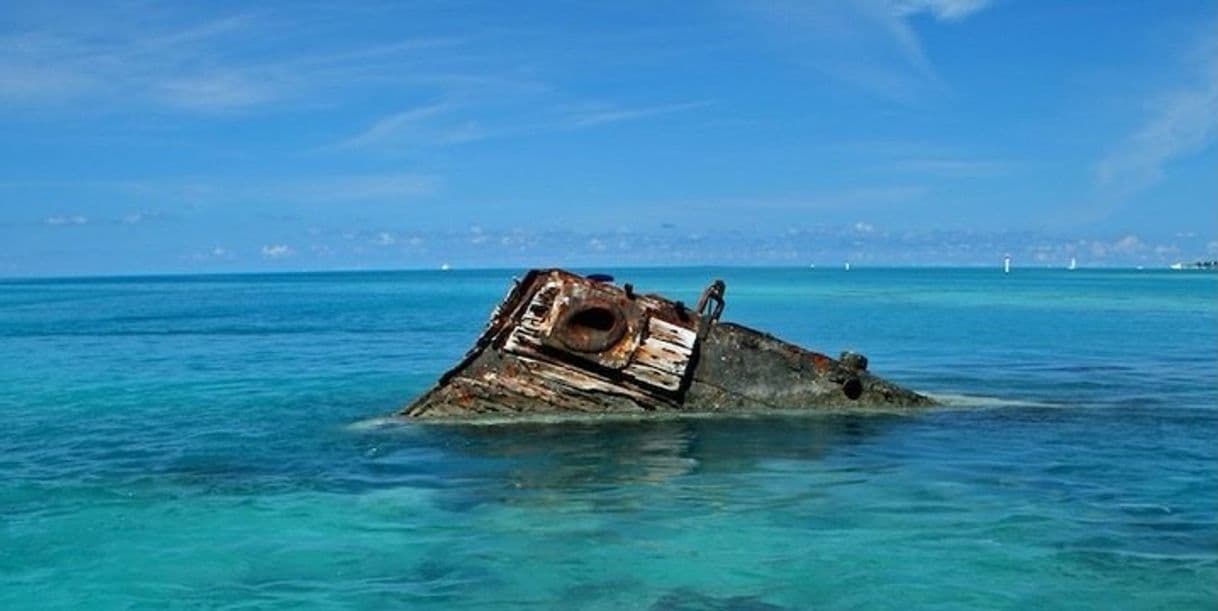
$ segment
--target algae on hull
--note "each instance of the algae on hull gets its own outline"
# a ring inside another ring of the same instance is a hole
[[[562,269],[532,270],[514,286],[493,313],[485,330],[465,357],[428,391],[400,412],[413,418],[460,419],[489,416],[556,414],[614,414],[660,412],[731,412],[761,409],[824,410],[867,407],[917,407],[933,405],[932,399],[888,382],[867,372],[867,358],[849,352],[835,360],[741,325],[719,322],[725,288],[721,281],[711,282],[694,308],[654,294],[636,294],[629,283],[619,287],[601,278],[580,276]]]

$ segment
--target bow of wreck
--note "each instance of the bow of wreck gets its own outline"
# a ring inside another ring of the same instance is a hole
[[[673,412],[720,412],[764,409],[825,410],[864,407],[920,407],[934,404],[932,399],[888,382],[867,372],[867,358],[848,352],[836,360],[744,326],[720,321],[726,286],[720,281],[711,282],[694,307],[653,294],[637,294],[629,283],[619,287],[603,277],[587,277],[558,269],[532,270],[512,286],[470,351],[429,390],[400,412],[410,418],[465,419],[483,416]]]

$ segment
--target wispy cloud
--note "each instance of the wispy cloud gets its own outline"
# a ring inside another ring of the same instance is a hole
[[[567,126],[575,129],[627,121],[632,121],[651,117],[707,107],[715,103],[710,100],[688,102],[640,107],[610,108],[598,110],[590,110],[572,115],[564,120]]]
[[[1214,38],[1211,27],[1206,29],[1201,42],[1188,56],[1188,63],[1196,63],[1201,69],[1192,76],[1191,82],[1153,96],[1149,104],[1150,109],[1143,124],[1106,154],[1095,166],[1096,184],[1106,197],[1120,197],[1150,186],[1162,178],[1166,166],[1178,159],[1200,151],[1213,144],[1218,133],[1218,38]]]
[[[1022,164],[1012,161],[981,154],[967,147],[947,145],[923,141],[881,140],[877,141],[853,141],[833,143],[823,147],[837,157],[852,159],[857,165],[871,168],[884,176],[890,176],[895,172],[928,178],[977,179],[1007,175],[1019,168]]]
[[[308,17],[245,13],[195,21],[166,6],[154,11],[97,5],[83,9],[79,20],[91,25],[83,29],[71,21],[47,21],[33,11],[23,20],[20,12],[0,35],[0,44],[7,52],[0,56],[0,105],[40,105],[88,100],[94,109],[147,105],[193,112],[214,112],[266,107],[291,101],[310,102],[310,95],[334,86],[373,78],[382,81],[395,75],[442,70],[450,58],[433,53],[436,48],[460,45],[459,38],[426,38],[380,41],[338,49],[319,44],[308,45],[310,52],[300,53],[298,39],[312,33]]]
[[[268,183],[232,189],[235,195],[253,199],[286,199],[299,202],[318,202],[368,200],[398,201],[428,196],[436,193],[440,186],[440,180],[434,176],[403,172],[396,173],[346,175],[273,181]]]
[[[894,169],[915,173],[947,178],[979,178],[997,176],[1007,173],[1012,167],[1011,163],[997,160],[937,157],[900,159],[893,164]]]
[[[940,88],[942,83],[909,19],[924,12],[944,21],[959,21],[986,8],[990,2],[983,0],[845,0],[838,2],[799,2],[789,1],[748,3],[749,12],[767,24],[770,35],[789,47],[794,59],[832,78],[889,99],[909,100],[929,90]]]
[[[32,23],[16,33],[0,38],[0,44],[11,51],[0,58],[0,99],[11,103],[23,101],[42,102],[88,97],[96,102],[99,96],[125,95],[140,99],[156,98],[188,85],[199,66],[206,66],[213,80],[222,78],[222,70],[210,56],[214,50],[212,45],[246,26],[247,17],[235,16],[184,26],[127,21],[121,11],[111,14],[99,11],[90,15],[106,26],[107,36],[98,36],[66,26]],[[225,97],[235,98],[234,83],[228,83]],[[214,84],[204,88],[217,92],[221,87]],[[205,95],[191,103],[207,102]],[[208,93],[196,85],[194,93]]]
[[[893,0],[891,4],[893,11],[900,16],[910,16],[925,12],[931,14],[938,19],[946,21],[954,21],[961,20],[988,7],[991,0]]]
[[[450,113],[454,108],[453,104],[445,102],[416,107],[384,116],[378,119],[366,129],[339,144],[339,148],[356,148],[369,145],[401,140],[415,134],[425,125],[427,120]]]
[[[615,123],[645,120],[654,117],[705,108],[714,104],[713,100],[705,100],[644,106],[627,106],[588,103],[556,105],[539,100],[536,107],[523,116],[511,109],[505,112],[495,99],[461,103],[447,102],[425,105],[386,115],[375,120],[369,127],[339,143],[337,149],[349,149],[376,146],[395,148],[459,144],[485,139],[560,131],[588,129]]]
[[[251,107],[274,100],[284,94],[273,80],[265,80],[231,71],[216,71],[214,72],[181,77],[172,77],[155,84],[156,93],[166,102],[176,107],[197,110],[210,110]]]
[[[176,202],[183,209],[195,204],[211,202],[235,202],[250,203],[287,201],[306,203],[373,201],[399,202],[432,196],[441,191],[443,180],[435,175],[402,171],[377,173],[339,174],[287,177],[256,177],[223,180],[207,178],[118,179],[110,181],[89,181],[83,184],[72,181],[35,183],[45,188],[84,189],[129,195],[134,198]],[[97,220],[101,223],[133,225],[153,220],[177,220],[170,211],[138,211]],[[80,214],[58,214],[44,219],[47,225],[83,224],[96,220]],[[0,183],[0,189],[24,187],[30,183]]]

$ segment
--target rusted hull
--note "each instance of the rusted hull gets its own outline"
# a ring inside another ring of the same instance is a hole
[[[678,412],[718,412],[766,409],[824,410],[871,407],[916,407],[932,405],[932,399],[880,379],[866,371],[866,358],[848,354],[838,361],[746,327],[717,321],[723,306],[723,283],[712,283],[695,308],[654,295],[637,295],[629,284],[620,287],[560,270],[533,270],[517,283],[493,314],[486,329],[466,356],[431,389],[400,412],[413,418],[462,419],[491,416],[562,414],[579,415]]]

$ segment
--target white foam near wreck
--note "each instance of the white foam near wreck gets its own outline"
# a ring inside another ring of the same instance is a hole
[[[991,408],[1014,407],[1058,407],[1058,404],[1028,399],[1019,399],[980,395],[944,393],[925,393],[940,404],[940,406],[950,408]]]

